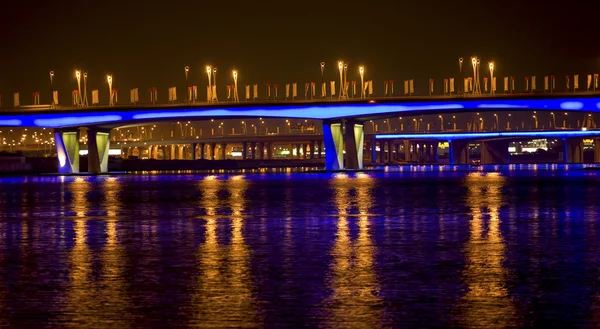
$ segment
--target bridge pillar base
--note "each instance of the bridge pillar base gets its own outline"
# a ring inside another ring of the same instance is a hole
[[[91,173],[103,173],[108,172],[108,160],[110,145],[110,131],[101,131],[93,129],[88,129],[88,171]]]
[[[564,163],[570,163],[574,164],[583,163],[583,138],[563,138],[563,159]]]
[[[57,172],[66,174],[73,173],[79,173],[80,170],[79,165],[80,161],[79,154],[80,147],[79,142],[79,129],[75,129],[71,130],[55,130],[54,135],[59,164]]]
[[[454,165],[464,165],[469,164],[470,160],[469,148],[469,144],[468,140],[449,140],[449,164]]]
[[[333,123],[329,122],[323,122],[323,130],[325,146],[325,166],[326,170],[339,170],[344,169],[344,159],[343,122],[337,122]]]
[[[496,141],[489,141],[481,142],[481,164],[509,164],[510,160],[510,154],[508,149],[510,142],[506,140],[500,140]]]
[[[345,122],[346,162],[345,169],[355,169],[353,170],[363,169],[363,162],[364,128],[363,124],[355,122]]]

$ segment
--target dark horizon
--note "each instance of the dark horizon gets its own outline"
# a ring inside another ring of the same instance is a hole
[[[178,86],[179,99],[183,97],[185,84],[184,65],[190,65],[190,84],[199,86],[199,99],[203,99],[206,84],[205,65],[210,64],[219,68],[217,79],[220,90],[232,82],[230,71],[235,68],[240,74],[239,85],[298,82],[300,95],[305,82],[320,80],[319,62],[326,61],[325,80],[337,80],[336,61],[342,59],[350,64],[348,80],[359,80],[357,65],[366,66],[366,79],[374,80],[376,93],[381,93],[384,80],[397,80],[396,91],[401,92],[401,80],[415,78],[417,94],[426,94],[428,77],[435,77],[438,92],[443,78],[458,76],[458,58],[478,55],[483,64],[494,60],[499,92],[502,76],[517,75],[517,90],[524,75],[538,75],[538,90],[544,75],[556,74],[558,90],[564,83],[564,75],[598,73],[600,69],[600,47],[593,39],[594,24],[592,0],[565,8],[557,4],[507,3],[470,3],[460,6],[451,2],[415,3],[410,5],[387,1],[367,4],[352,1],[341,7],[339,3],[304,2],[291,5],[276,1],[196,4],[175,0],[163,5],[132,0],[125,4],[111,0],[100,3],[78,3],[68,0],[55,5],[44,2],[4,4],[1,26],[4,51],[0,63],[0,90],[7,105],[12,92],[19,91],[24,105],[33,91],[40,91],[43,104],[49,100],[49,69],[56,71],[55,84],[63,104],[69,99],[69,91],[76,88],[74,69],[89,71],[88,89],[99,89],[101,101],[106,88],[105,76],[109,73],[114,77],[114,86],[127,101],[126,90],[137,87],[143,100],[148,87],[158,87],[161,99],[166,99],[166,88]],[[464,66],[465,75],[469,75],[470,66]],[[482,77],[489,73],[482,66]]]

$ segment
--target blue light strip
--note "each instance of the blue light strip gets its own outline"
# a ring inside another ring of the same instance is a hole
[[[600,130],[595,130],[587,131],[580,130],[576,131],[522,131],[506,132],[456,133],[406,134],[387,134],[375,135],[375,139],[407,139],[430,140],[447,140],[470,139],[510,138],[526,137],[541,138],[554,138],[577,137],[583,137],[600,136]]]
[[[444,101],[437,100],[424,102],[399,102],[382,104],[374,103],[357,104],[337,103],[332,103],[324,105],[313,105],[309,103],[282,106],[277,104],[269,105],[254,105],[250,103],[246,106],[233,107],[214,105],[217,107],[202,106],[195,108],[161,108],[136,110],[129,107],[120,109],[116,106],[113,110],[97,111],[93,108],[88,108],[62,113],[53,112],[10,115],[0,113],[0,126],[62,128],[116,123],[129,124],[151,120],[155,121],[184,118],[192,120],[194,119],[246,117],[315,119],[319,120],[379,116],[389,114],[389,116],[403,115],[408,112],[430,112],[434,114],[441,111],[448,112],[463,112],[467,110],[496,111],[503,109],[510,110],[541,110],[551,111],[564,110],[588,112],[600,112],[600,98],[566,97],[562,98],[540,99],[471,99]]]

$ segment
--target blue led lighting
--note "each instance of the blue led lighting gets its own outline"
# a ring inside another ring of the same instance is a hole
[[[10,119],[6,120],[0,120],[0,126],[20,126],[22,125],[22,121],[21,120],[13,119]]]
[[[494,110],[507,109],[554,110],[566,110],[592,112],[600,112],[600,98],[565,97],[545,99],[538,98],[530,99],[525,98],[515,99],[473,99],[418,101],[399,101],[382,104],[374,103],[357,104],[339,103],[334,102],[323,105],[315,105],[308,103],[302,103],[291,105],[254,105],[250,103],[244,106],[230,107],[228,105],[202,106],[194,108],[158,108],[141,110],[129,107],[98,111],[93,108],[85,108],[63,113],[50,111],[43,113],[0,114],[0,126],[44,127],[51,128],[90,126],[101,124],[130,124],[152,120],[164,120],[184,118],[188,119],[246,117],[315,119],[319,120],[349,118],[362,118],[389,114],[389,116],[402,115],[411,115],[406,112],[429,112],[433,114],[441,112],[463,112],[467,110]]]
[[[447,140],[470,139],[506,138],[530,137],[537,138],[554,138],[575,137],[596,136],[600,136],[600,130],[595,130],[587,131],[580,130],[576,131],[522,131],[506,132],[456,133],[406,134],[384,134],[375,136],[376,139],[409,139],[432,140]]]
[[[34,125],[41,127],[61,127],[78,125],[93,124],[103,123],[110,122],[114,122],[122,120],[122,117],[118,115],[97,115],[93,116],[87,115],[89,116],[82,116],[74,117],[76,116],[61,117],[45,119],[34,119]]]

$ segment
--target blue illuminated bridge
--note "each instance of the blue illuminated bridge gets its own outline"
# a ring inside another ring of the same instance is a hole
[[[585,113],[600,112],[600,95],[540,95],[528,95],[482,97],[476,98],[394,98],[322,102],[254,103],[154,106],[149,107],[137,106],[70,108],[58,109],[18,109],[0,113],[0,126],[54,128],[60,173],[78,172],[79,163],[79,128],[88,128],[88,152],[89,172],[107,172],[110,129],[119,127],[171,120],[198,120],[248,118],[290,118],[322,120],[325,148],[326,169],[332,170],[347,169],[363,169],[364,121],[398,116],[409,116],[450,113],[498,111],[502,110],[577,111]],[[599,136],[600,131],[582,131],[507,132],[473,133],[465,134],[455,133],[419,135],[407,134],[374,136],[379,142],[403,139],[422,143],[405,148],[406,152],[435,152],[433,143],[427,144],[422,141],[445,140],[450,141],[451,163],[463,163],[468,160],[468,140],[482,140],[482,160],[501,162],[508,161],[505,146],[509,139],[517,138],[555,137],[565,139],[565,158],[576,162],[581,156],[581,138]]]

